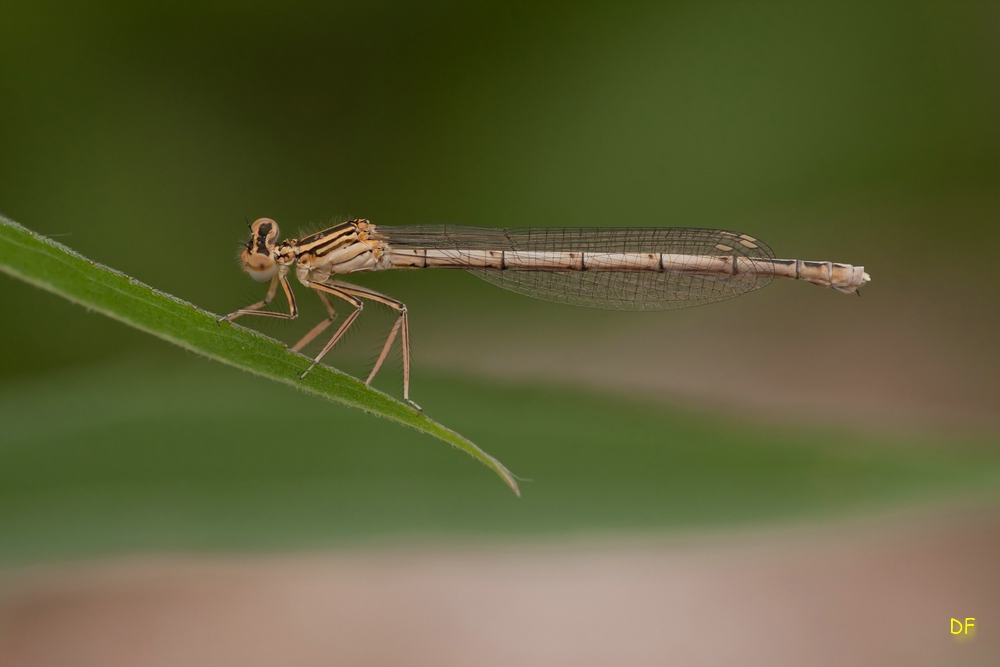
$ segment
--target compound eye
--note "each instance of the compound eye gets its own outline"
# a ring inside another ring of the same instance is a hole
[[[279,228],[277,224],[274,220],[267,218],[260,218],[251,225],[251,231],[253,238],[258,239],[264,238],[269,244],[275,243],[279,235]]]
[[[264,282],[270,280],[275,274],[277,267],[275,260],[271,256],[257,252],[244,252],[242,257],[245,270],[253,279],[259,282]]]

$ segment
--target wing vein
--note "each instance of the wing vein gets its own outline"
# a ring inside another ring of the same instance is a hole
[[[761,260],[739,264],[756,268],[743,269],[733,274],[697,274],[672,271],[502,270],[487,268],[468,268],[468,272],[494,285],[520,294],[558,303],[614,310],[665,310],[706,304],[732,298],[767,285],[773,276],[766,268],[774,257],[767,244],[745,234],[725,230],[675,227],[661,228],[596,227],[562,228],[527,227],[521,228],[483,228],[448,225],[409,226],[392,227],[378,225],[376,235],[394,247],[450,250],[538,251],[596,253],[650,253],[723,257],[732,258],[734,268],[740,259]]]

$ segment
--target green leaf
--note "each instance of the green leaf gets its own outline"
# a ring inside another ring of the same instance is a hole
[[[292,352],[282,343],[239,325],[217,322],[218,316],[146,285],[124,274],[94,262],[58,243],[0,216],[0,271],[204,356],[332,400],[412,427],[440,439],[469,454],[493,470],[520,496],[518,486],[512,474],[498,461],[465,438],[405,404],[335,369],[319,365],[302,380],[298,376],[312,363],[305,356]]]

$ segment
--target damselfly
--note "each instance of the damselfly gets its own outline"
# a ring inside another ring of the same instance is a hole
[[[294,264],[297,280],[317,293],[329,315],[292,346],[293,352],[303,349],[337,318],[328,294],[346,301],[353,308],[301,377],[305,376],[337,343],[361,313],[365,299],[385,304],[399,314],[367,379],[369,385],[389,353],[397,334],[401,334],[404,399],[415,405],[409,398],[410,346],[407,308],[402,302],[369,289],[332,278],[337,275],[390,269],[461,268],[495,285],[525,295],[554,302],[614,310],[665,310],[722,301],[762,287],[776,277],[804,281],[852,294],[871,279],[863,267],[829,262],[776,259],[767,245],[750,235],[721,230],[688,228],[484,228],[444,225],[395,227],[376,225],[362,219],[349,221],[299,239],[280,241],[278,224],[263,217],[250,225],[251,236],[240,256],[246,272],[257,281],[271,283],[264,299],[219,319],[228,322],[246,314],[293,320],[299,313],[287,277]],[[276,296],[279,285],[288,301],[289,313],[263,310]]]

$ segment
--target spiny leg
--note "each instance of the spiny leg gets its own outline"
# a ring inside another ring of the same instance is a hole
[[[303,379],[319,362],[340,339],[357,318],[360,314],[363,308],[363,302],[359,299],[335,287],[325,284],[314,282],[309,282],[307,286],[318,291],[316,292],[326,292],[334,295],[347,301],[353,305],[355,309],[345,320],[309,366],[298,378]]]
[[[244,315],[255,315],[283,319],[295,319],[298,315],[297,307],[294,296],[285,277],[276,275],[272,280],[267,294],[263,300],[218,319],[217,322],[232,321]],[[289,305],[289,314],[259,310],[267,305],[274,299],[279,283],[282,287]]]
[[[397,319],[386,340],[379,356],[365,383],[369,387],[377,372],[386,358],[393,342],[402,322],[402,318]]]
[[[317,336],[325,330],[336,318],[336,311],[330,303],[325,293],[317,290],[316,293],[324,305],[328,313],[328,317],[320,322],[290,349],[294,352],[298,352],[311,342]]]
[[[379,357],[365,384],[370,384],[388,354],[397,332],[402,329],[401,341],[402,345],[404,380],[404,399],[418,410],[422,412],[422,408],[409,398],[410,360],[410,341],[408,327],[408,315],[406,305],[397,300],[369,289],[352,284],[339,281],[330,281],[336,287],[351,295],[380,302],[394,309],[400,314],[384,345]]]
[[[245,314],[256,314],[256,311],[268,305],[275,297],[277,290],[279,277],[275,275],[270,282],[267,294],[264,299],[227,315],[218,318],[217,322],[227,321],[231,321]]]

